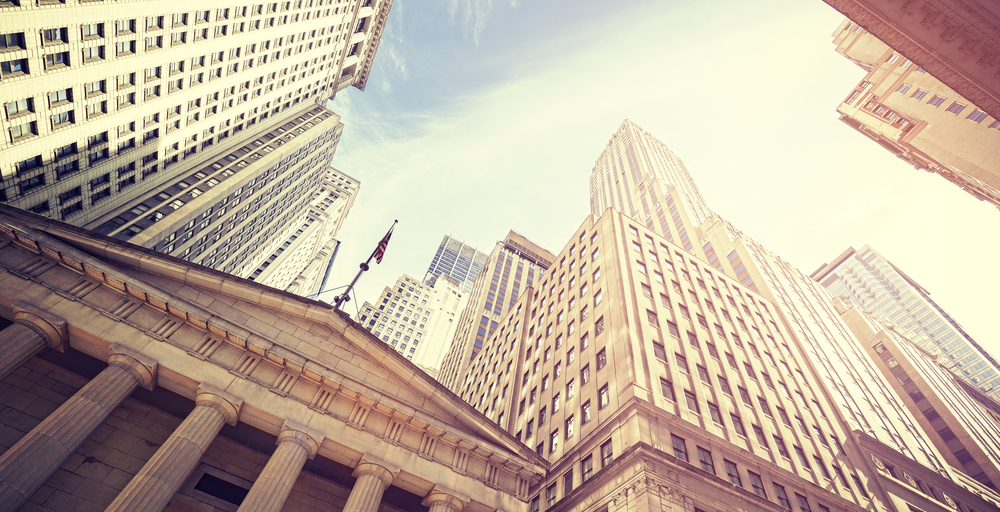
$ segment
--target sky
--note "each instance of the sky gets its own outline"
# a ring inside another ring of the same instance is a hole
[[[1000,356],[1000,336],[995,321],[1000,285],[1000,212],[938,176],[913,168],[839,120],[835,109],[866,73],[834,51],[831,35],[844,17],[820,0],[713,1],[471,0],[395,0],[365,92],[352,88],[339,93],[330,105],[346,125],[332,164],[361,183],[361,190],[339,235],[341,245],[327,288],[346,287],[394,220],[399,219],[384,259],[359,279],[354,300],[343,307],[353,315],[365,300],[373,301],[403,273],[422,279],[443,236],[449,234],[487,253],[512,229],[557,254],[589,213],[588,179],[595,160],[625,118],[633,121],[672,149],[685,163],[711,208],[807,274],[851,247],[872,246],[930,292],[933,299],[991,353]],[[319,297],[332,303],[339,289]]]

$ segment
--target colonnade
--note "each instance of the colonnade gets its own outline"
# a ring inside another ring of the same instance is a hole
[[[113,343],[107,367],[0,457],[0,512],[16,512],[138,386],[150,388],[156,383],[157,362]],[[159,448],[108,507],[106,511],[161,511],[190,476],[225,423],[234,424],[239,421],[242,400],[223,391],[203,385],[197,391],[194,409]],[[276,448],[239,508],[239,512],[277,512],[282,508],[306,461],[315,457],[325,435],[286,419],[279,432]],[[66,343],[66,325],[42,312],[16,307],[15,322],[0,332],[0,380],[47,346],[58,346]],[[344,507],[344,512],[377,512],[384,492],[400,472],[364,459],[354,469],[353,476],[357,479]],[[422,502],[433,512],[459,512],[466,506],[464,501],[448,493],[434,490]]]

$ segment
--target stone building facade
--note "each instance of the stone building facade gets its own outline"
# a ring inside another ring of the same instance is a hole
[[[865,76],[837,107],[841,121],[915,167],[940,175],[975,197],[1000,208],[1000,151],[1000,114],[988,111],[977,101],[958,92],[899,49],[886,44],[862,26],[851,20],[844,20],[832,35],[837,52],[864,69]],[[1000,84],[1000,75],[993,79]]]
[[[549,464],[366,331],[330,306],[15,209],[0,205],[0,314],[5,320],[0,336],[0,447],[0,510],[243,510],[460,511],[527,510],[530,491],[543,477]]]

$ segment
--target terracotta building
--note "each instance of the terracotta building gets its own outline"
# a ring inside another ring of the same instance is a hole
[[[850,20],[844,20],[833,34],[836,51],[865,70],[865,77],[845,98],[837,108],[841,121],[873,140],[903,160],[921,169],[941,175],[976,197],[1000,208],[1000,114],[988,111],[983,105],[955,90],[898,48],[889,46],[864,27]],[[992,80],[994,84],[1000,83],[999,75]]]

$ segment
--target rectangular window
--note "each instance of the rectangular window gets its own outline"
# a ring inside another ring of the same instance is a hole
[[[742,487],[742,484],[737,465],[734,463],[724,458],[724,462],[727,473],[728,478],[730,482],[738,486]]]
[[[948,112],[957,115],[965,109],[967,105],[958,102],[954,102],[945,110]]]
[[[697,448],[699,459],[700,464],[702,470],[711,474],[714,475],[716,474],[711,452],[699,446]]]
[[[909,85],[904,83],[904,84],[899,85],[901,86],[895,91],[898,93],[905,93],[912,87]]]
[[[797,501],[801,512],[811,512],[811,509],[809,505],[808,501],[806,497],[797,493],[796,494]]]
[[[675,401],[675,397],[672,385],[672,382],[671,382],[662,378],[660,380],[661,387],[661,391],[664,397],[669,400]]]
[[[708,407],[712,421],[717,424],[722,425],[723,423],[720,410],[718,405],[712,403],[708,403]]]
[[[782,457],[789,458],[789,454],[785,445],[782,438],[776,435],[773,435],[773,439],[776,445],[777,449],[779,453]]]
[[[767,499],[766,488],[765,490],[764,485],[760,475],[755,473],[749,470],[747,473],[750,480],[753,492],[759,496]]]
[[[987,115],[984,111],[976,109],[966,118],[975,122],[975,123],[979,123],[985,119]]]
[[[593,460],[592,455],[588,455],[587,457],[583,459],[581,463],[581,467],[582,481],[587,481],[592,477],[593,473]]]
[[[686,357],[680,354],[675,353],[675,357],[676,363],[681,372],[689,373]]]
[[[927,103],[931,105],[931,106],[938,107],[946,100],[946,98],[938,95],[936,95]]]
[[[689,462],[685,439],[672,434],[671,436],[674,455],[677,458],[685,462]]]
[[[602,409],[609,405],[610,397],[609,389],[607,384],[606,384],[600,388],[599,393],[599,409]]]
[[[581,409],[581,424],[585,424],[590,421],[591,417],[590,401],[588,400],[582,404]]]
[[[918,88],[911,96],[911,98],[919,100],[923,99],[927,94],[929,92]]]
[[[613,447],[611,439],[604,443],[601,447],[602,467],[605,467],[613,461]]]
[[[773,483],[773,486],[778,503],[784,508],[791,509],[790,503],[784,487],[776,483]]]
[[[687,406],[689,410],[697,414],[700,414],[700,409],[697,400],[696,396],[693,392],[685,390],[684,392]]]

